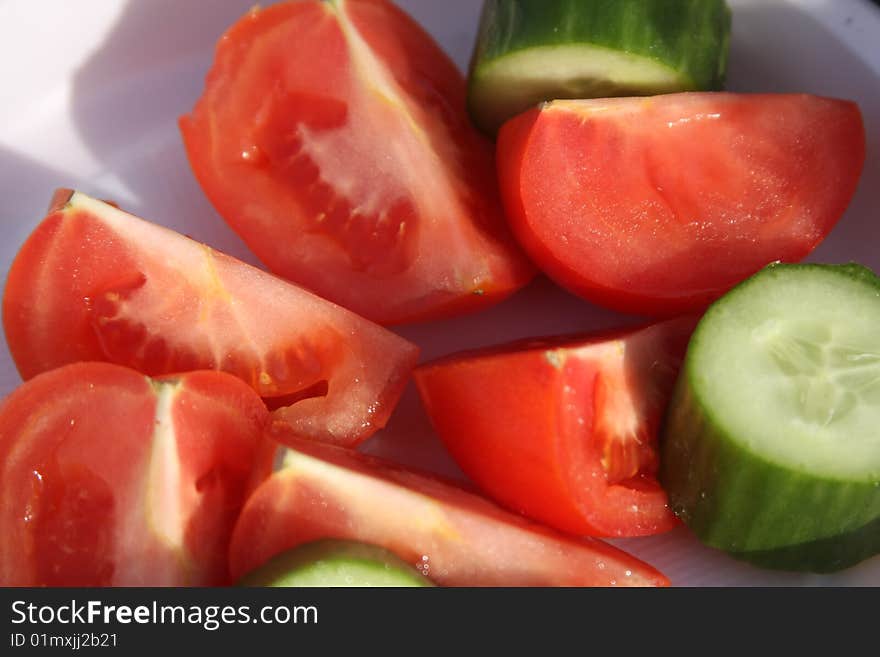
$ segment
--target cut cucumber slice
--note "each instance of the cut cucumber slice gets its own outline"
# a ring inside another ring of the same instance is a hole
[[[389,551],[381,547],[353,541],[326,539],[305,544],[280,554],[240,580],[240,586],[263,587],[430,587],[434,585],[416,569]]]
[[[475,123],[484,131],[494,135],[503,122],[538,103],[554,99],[646,95],[696,90],[716,90],[722,87],[726,71],[731,15],[724,0],[486,0],[471,65],[468,106]]]
[[[880,551],[880,278],[859,265],[773,265],[753,276],[715,303],[702,319],[692,339],[664,427],[660,475],[674,510],[703,542],[765,567],[823,572],[845,568]]]

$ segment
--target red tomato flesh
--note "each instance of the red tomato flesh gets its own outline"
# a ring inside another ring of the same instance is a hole
[[[287,450],[282,468],[265,481],[249,499],[236,526],[231,546],[230,565],[235,580],[284,550],[318,539],[335,538],[355,540],[385,547],[416,566],[433,581],[444,586],[665,586],[669,581],[655,569],[620,550],[595,539],[582,539],[564,536],[505,511],[485,499],[439,479],[357,453],[327,445],[302,442]]]
[[[58,194],[49,214],[24,244],[9,272],[3,303],[4,328],[12,355],[24,379],[62,365],[82,361],[110,361],[152,376],[203,369],[222,370],[240,378],[273,403],[277,420],[291,425],[301,436],[352,446],[385,425],[418,358],[418,348],[400,337],[302,289],[162,227],[137,218],[82,194],[65,191]]]
[[[719,93],[685,93],[648,98],[554,101],[514,118],[502,128],[498,143],[499,177],[508,218],[520,242],[542,270],[568,289],[596,303],[625,312],[667,316],[704,306],[772,261],[801,261],[825,238],[844,212],[855,191],[865,157],[865,134],[860,112],[856,103],[804,95],[742,95]]]
[[[198,372],[171,379],[152,380],[130,369],[104,363],[79,363],[41,374],[14,391],[0,407],[0,584],[7,586],[149,586],[220,585],[228,583],[227,551],[232,527],[255,479],[272,469],[262,456],[263,430],[269,416],[259,397],[239,379],[218,372]]]
[[[493,499],[518,512],[560,530],[581,535],[620,537],[651,535],[669,530],[678,523],[667,504],[667,496],[657,481],[659,425],[696,319],[685,317],[634,330],[585,336],[534,340],[451,356],[416,369],[416,383],[435,429],[462,470]]]
[[[202,98],[180,125],[193,171],[217,210],[271,270],[377,322],[394,323],[434,318],[478,309],[508,296],[529,281],[535,270],[518,249],[504,221],[498,193],[491,143],[470,127],[465,110],[465,84],[460,72],[430,36],[394,4],[385,0],[301,0],[250,11],[221,38]]]

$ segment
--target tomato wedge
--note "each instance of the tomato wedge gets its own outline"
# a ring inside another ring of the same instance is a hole
[[[37,376],[14,391],[0,407],[0,584],[7,586],[142,586],[219,585],[228,583],[227,551],[231,530],[255,476],[271,472],[271,462],[264,462],[263,431],[269,415],[260,399],[248,386],[228,374],[200,372],[154,381],[130,369],[106,363],[77,363]]]
[[[581,535],[621,537],[657,534],[675,527],[678,522],[668,506],[667,495],[657,482],[659,425],[697,318],[685,317],[640,328],[594,335],[534,340],[451,356],[417,368],[416,383],[435,429],[462,470],[493,499],[518,512],[563,531]]]
[[[418,357],[418,348],[390,332],[304,290],[164,228],[142,220],[82,194],[63,190],[57,194],[48,215],[22,247],[9,273],[3,303],[4,324],[10,351],[24,379],[65,364],[81,361],[108,361],[130,367],[151,376],[203,369],[223,370],[244,380],[276,408],[276,419],[292,425],[301,436],[347,445],[356,445],[384,425],[400,396]]]
[[[475,310],[508,296],[533,278],[534,268],[521,253],[506,225],[498,194],[491,143],[472,128],[465,113],[465,81],[450,59],[420,26],[388,0],[301,0],[250,11],[221,38],[202,98],[180,125],[193,172],[219,213],[272,271],[381,324],[423,320]]]
[[[513,119],[503,126],[498,143],[499,176],[508,217],[520,242],[542,270],[571,291],[614,310],[667,317],[704,306],[772,261],[799,261],[808,255],[825,237],[845,211],[857,187],[865,157],[865,134],[859,107],[853,102],[802,95],[743,95],[720,93],[689,93],[643,98],[555,101]]]
[[[378,459],[328,445],[290,441],[296,447],[286,450],[282,468],[261,484],[247,502],[234,531],[230,555],[232,575],[235,580],[289,548],[318,539],[331,538],[355,540],[384,547],[415,566],[436,583],[445,586],[668,586],[668,580],[649,565],[602,541],[563,536],[503,510],[483,498],[429,475],[421,474]]]

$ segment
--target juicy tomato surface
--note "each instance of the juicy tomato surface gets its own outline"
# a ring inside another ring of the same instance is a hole
[[[534,340],[451,356],[416,369],[416,382],[431,421],[453,458],[472,481],[499,503],[559,530],[582,535],[617,537],[651,535],[671,529],[678,523],[668,505],[668,497],[657,482],[659,425],[697,318],[685,317],[641,328],[589,336]]]
[[[491,143],[470,127],[465,110],[465,81],[450,59],[420,26],[388,0],[302,0],[250,11],[221,38],[202,98],[180,124],[191,165],[206,194],[223,217],[272,271],[382,324],[435,318],[478,309],[508,296],[529,281],[535,272],[509,234],[499,199]]]
[[[301,442],[285,452],[283,466],[259,486],[247,502],[234,531],[230,555],[231,573],[236,580],[285,550],[310,541],[326,538],[355,540],[384,547],[414,565],[438,585],[449,586],[668,586],[668,580],[655,569],[622,551],[599,540],[564,536],[505,511],[479,496],[430,475],[418,473],[381,460],[325,444]]]
[[[498,144],[499,177],[508,218],[519,240],[541,269],[569,290],[602,305],[629,313],[669,316],[704,306],[772,261],[797,261],[807,256],[829,232],[846,209],[856,189],[865,158],[865,133],[860,111],[853,102],[802,95],[742,95],[722,93],[687,93],[644,98],[554,101],[510,120],[501,131]]]
[[[219,372],[198,372],[156,381],[127,368],[105,363],[78,363],[42,374],[19,387],[0,405],[0,584],[7,586],[149,586],[220,585],[228,583],[228,546],[233,525],[250,489],[271,471],[271,462],[264,459],[263,432],[269,414],[259,397],[239,379]]]
[[[274,407],[276,419],[291,425],[301,436],[347,445],[357,444],[385,424],[399,398],[419,355],[416,347],[391,332],[298,287],[162,227],[137,218],[82,194],[60,191],[48,215],[24,244],[9,273],[3,301],[4,326],[10,350],[23,379],[74,361],[110,361],[152,376],[203,369],[222,370],[243,379]]]

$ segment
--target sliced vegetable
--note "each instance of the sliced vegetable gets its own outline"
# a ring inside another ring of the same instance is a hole
[[[688,317],[641,328],[593,335],[527,341],[485,350],[454,355],[416,369],[416,380],[431,421],[456,462],[475,483],[497,501],[529,517],[568,533],[597,536],[638,536],[664,532],[678,524],[655,477],[658,465],[657,430],[696,319]]]
[[[465,114],[465,82],[453,63],[427,33],[389,0],[302,0],[251,10],[221,38],[202,99],[180,123],[189,158],[198,180],[220,214],[273,271],[382,324],[421,320],[476,310],[508,296],[531,279],[535,271],[517,247],[505,223],[497,191],[491,144],[471,127]]]
[[[581,539],[560,535],[503,510],[480,497],[434,477],[336,447],[291,439],[282,467],[253,493],[240,517],[233,535],[230,557],[232,575],[237,578],[290,548],[322,538],[348,539],[378,545],[392,551],[441,586],[647,586],[668,584],[668,580],[650,566],[597,539]]]
[[[821,242],[843,214],[856,189],[865,156],[865,132],[856,103],[804,95],[749,95],[692,93],[643,98],[552,102],[508,122],[499,136],[499,171],[508,217],[520,241],[541,268],[563,286],[589,300],[625,312],[666,316],[702,307],[772,261],[799,261]]]
[[[0,407],[0,584],[7,586],[151,586],[220,585],[228,583],[227,551],[233,524],[253,483],[271,472],[271,462],[262,458],[262,435],[268,414],[259,397],[239,379],[218,372],[198,372],[154,381],[132,370],[107,363],[79,363],[39,375],[13,392]]]
[[[880,550],[880,360],[880,279],[861,266],[777,265],[768,268],[743,283],[711,307],[693,336],[664,432],[660,475],[677,513],[705,543],[761,565],[791,570],[832,571],[850,566]]]
[[[301,587],[431,587],[431,583],[420,571],[384,548],[352,541],[327,539],[309,543],[280,554],[261,567],[250,573],[239,583],[244,586]]]
[[[721,89],[725,78],[732,15],[724,0],[485,0],[470,74],[468,104],[475,121],[486,132],[493,135],[505,121],[545,100],[650,95],[686,91]]]
[[[275,418],[293,426],[301,436],[348,445],[356,444],[384,425],[399,398],[417,358],[418,349],[398,336],[310,293],[162,227],[137,218],[82,194],[64,190],[58,193],[48,215],[22,247],[9,272],[3,303],[4,328],[12,355],[24,379],[62,365],[80,361],[110,361],[153,376],[200,369],[215,369],[231,373],[248,383],[275,408]]]

